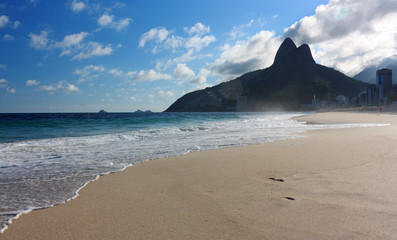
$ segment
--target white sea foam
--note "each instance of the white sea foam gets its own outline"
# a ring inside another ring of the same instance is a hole
[[[147,128],[121,132],[91,136],[71,137],[64,137],[17,142],[5,143],[0,144],[0,217],[7,220],[0,223],[2,233],[10,222],[21,214],[36,209],[48,207],[63,203],[77,197],[80,189],[90,182],[95,180],[101,175],[122,170],[131,165],[139,162],[198,151],[263,143],[299,137],[298,133],[313,129],[363,127],[382,126],[378,124],[323,124],[309,125],[291,119],[299,114],[282,114],[241,114],[235,118],[227,118],[218,120],[206,119],[196,119],[175,123],[157,124]]]

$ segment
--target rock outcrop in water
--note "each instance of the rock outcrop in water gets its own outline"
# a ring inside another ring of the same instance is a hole
[[[308,45],[304,44],[298,48],[290,38],[286,38],[278,50],[273,64],[267,68],[247,73],[233,80],[208,88],[192,92],[185,95],[180,98],[169,107],[165,112],[184,112],[235,111],[238,104],[240,109],[246,111],[262,111],[279,109],[288,110],[299,110],[302,104],[310,103],[314,95],[320,100],[332,101],[338,95],[353,97],[357,96],[361,91],[365,90],[368,84],[362,82],[351,78],[336,70],[317,64],[312,57],[311,51]]]

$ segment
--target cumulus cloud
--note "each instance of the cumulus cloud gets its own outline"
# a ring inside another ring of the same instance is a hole
[[[6,88],[8,85],[8,81],[5,80],[7,79],[0,79],[0,88]]]
[[[9,23],[9,17],[5,15],[1,15],[0,18],[0,28],[6,27]]]
[[[27,86],[33,86],[38,85],[41,83],[39,81],[32,79],[34,80],[27,80],[26,83]]]
[[[12,41],[16,38],[14,36],[9,34],[5,34],[1,39],[0,41],[4,42],[7,41]]]
[[[60,81],[57,85],[43,85],[39,87],[39,90],[47,91],[52,93],[57,90],[59,90],[63,92],[67,95],[69,95],[73,93],[79,93],[80,91],[80,89],[76,86],[72,84],[68,83],[64,81]]]
[[[113,50],[113,49],[111,45],[107,45],[105,46],[97,42],[95,42],[89,41],[91,42],[87,42],[83,47],[79,49],[80,52],[72,58],[73,60],[77,59],[79,60],[89,58],[96,56],[100,56],[111,55]]]
[[[265,31],[261,31],[253,36],[246,41],[237,41],[234,46],[225,45],[219,58],[214,63],[210,64],[208,68],[211,72],[211,75],[218,76],[220,77],[219,81],[227,81],[239,76],[247,72],[263,68],[270,66],[273,62],[275,54],[281,42],[275,35],[273,32]]]
[[[139,47],[141,48],[145,47],[146,43],[151,41],[155,41],[156,45],[152,48],[152,53],[156,54],[159,49],[175,49],[180,48],[193,49],[199,51],[203,48],[216,41],[215,36],[211,35],[204,35],[210,32],[210,26],[205,26],[201,23],[197,23],[196,25],[190,28],[183,29],[190,35],[185,37],[175,35],[171,35],[170,31],[163,27],[152,28],[152,29],[142,35],[139,43]]]
[[[150,41],[154,40],[159,43],[163,42],[168,36],[169,35],[169,31],[165,28],[163,27],[159,27],[157,28],[153,28],[147,32],[142,35],[139,42],[139,47],[143,48],[148,41]]]
[[[66,35],[62,41],[53,41],[48,38],[48,32],[43,30],[39,34],[29,33],[30,41],[30,47],[37,49],[42,49],[51,50],[60,49],[62,50],[60,56],[73,56],[72,60],[89,58],[97,56],[103,56],[112,54],[113,48],[110,44],[105,46],[101,43],[90,41],[85,41],[86,37],[90,35],[86,32],[82,32],[74,34]]]
[[[11,28],[15,29],[19,27],[21,23],[18,21],[13,21],[15,22],[10,21],[9,17],[6,15],[1,15],[0,18],[0,28],[8,27]]]
[[[16,89],[14,88],[7,87],[6,89],[7,93],[13,94],[16,93]]]
[[[294,24],[285,30],[283,37],[290,37],[299,44],[304,43],[310,44],[315,50],[313,56],[322,64],[336,68],[349,75],[353,75],[359,72],[364,68],[377,63],[387,58],[395,57],[396,53],[396,42],[397,30],[395,27],[397,23],[397,2],[393,0],[376,1],[366,0],[330,0],[328,4],[317,7],[315,14],[304,18]]]
[[[179,63],[176,67],[173,74],[173,78],[177,80],[184,80],[189,79],[195,76],[194,72],[185,64]]]
[[[15,29],[19,27],[21,23],[19,21],[15,21],[13,24],[13,28]]]
[[[245,29],[250,28],[255,21],[253,19],[248,22],[249,23],[238,25],[239,26],[234,26],[230,32],[228,34],[232,39],[236,39],[238,37],[244,36],[247,34],[243,32]]]
[[[42,85],[41,87],[40,85],[40,90],[49,91],[55,91],[56,89],[57,88],[52,85]]]
[[[112,24],[114,17],[113,15],[103,14],[98,20],[98,25],[103,26],[108,26]]]
[[[80,89],[76,86],[72,84],[65,82],[59,82],[57,86],[57,90],[58,89],[62,90],[65,94],[69,95],[73,93],[79,93],[80,91]]]
[[[126,28],[131,22],[132,21],[131,18],[125,18],[120,20],[116,22],[115,21],[114,28],[118,31],[120,31]]]
[[[8,82],[6,79],[0,79],[0,88],[1,88],[5,89],[7,93],[12,94],[16,93],[16,89],[14,88],[9,87]]]
[[[199,51],[201,48],[206,47],[211,43],[215,41],[217,39],[212,35],[208,35],[210,36],[198,37],[200,36],[195,36],[187,40],[186,45],[187,48],[193,48],[197,51]]]
[[[32,48],[39,49],[44,49],[48,47],[48,43],[49,41],[48,36],[48,32],[43,30],[43,31],[40,32],[40,34],[36,34],[32,33],[29,34],[30,40],[30,45]]]
[[[114,69],[109,70],[109,72],[111,75],[120,77],[124,75],[123,71],[118,68],[114,68]]]
[[[103,66],[99,65],[94,65],[90,64],[92,65],[85,66],[82,68],[75,69],[74,74],[81,76],[79,77],[81,78],[77,81],[80,83],[86,82],[91,80],[99,78],[101,76],[97,73],[105,72],[106,70]]]
[[[206,26],[200,22],[197,22],[193,27],[189,28],[186,27],[184,28],[185,32],[189,33],[190,34],[196,34],[201,35],[206,34],[210,32],[210,26]]]
[[[71,34],[64,37],[64,38],[61,42],[57,42],[51,47],[56,48],[62,48],[63,50],[63,51],[60,56],[64,55],[68,55],[71,53],[71,49],[70,48],[77,46],[77,48],[81,47],[76,45],[79,45],[84,39],[84,38],[88,36],[89,34],[85,32],[81,32],[76,34]]]
[[[73,0],[71,3],[71,9],[75,12],[77,13],[87,8],[87,6],[85,2],[81,1],[79,1]]]
[[[204,68],[202,68],[194,79],[190,81],[190,84],[197,85],[201,85],[205,84],[207,80],[207,76],[210,75],[210,71],[208,69]]]
[[[171,79],[171,76],[167,74],[157,72],[152,69],[151,69],[147,71],[142,70],[137,73],[133,76],[131,78],[132,81],[141,82],[148,81],[167,80]]]
[[[162,90],[160,90],[159,92],[158,90],[158,95],[163,96],[170,97],[172,97],[176,94],[172,91],[166,91],[166,92]]]

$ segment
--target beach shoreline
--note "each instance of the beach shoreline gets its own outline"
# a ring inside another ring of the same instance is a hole
[[[393,161],[397,156],[394,146],[397,142],[397,121],[393,115],[368,113],[341,113],[329,112],[295,118],[300,121],[313,122],[385,123],[390,125],[381,127],[317,130],[303,133],[307,137],[263,144],[198,152],[140,163],[121,172],[103,176],[80,190],[78,198],[61,205],[46,209],[33,211],[16,219],[0,237],[4,239],[230,239],[375,239],[394,239],[397,235],[395,230],[397,210],[392,207],[396,204],[397,194],[393,192],[393,183],[397,182],[393,169],[397,167]]]

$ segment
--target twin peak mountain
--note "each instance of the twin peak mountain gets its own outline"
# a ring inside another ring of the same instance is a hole
[[[368,84],[351,78],[336,70],[317,64],[312,57],[311,51],[308,45],[304,44],[299,47],[288,37],[281,45],[277,52],[273,63],[270,67],[247,73],[233,80],[208,88],[188,93],[180,98],[169,107],[165,112],[220,112],[241,110],[248,111],[295,110],[299,110],[302,104],[310,103],[314,95],[320,100],[333,101],[339,95],[354,97],[367,88]],[[237,106],[239,102],[244,102],[244,105]]]

